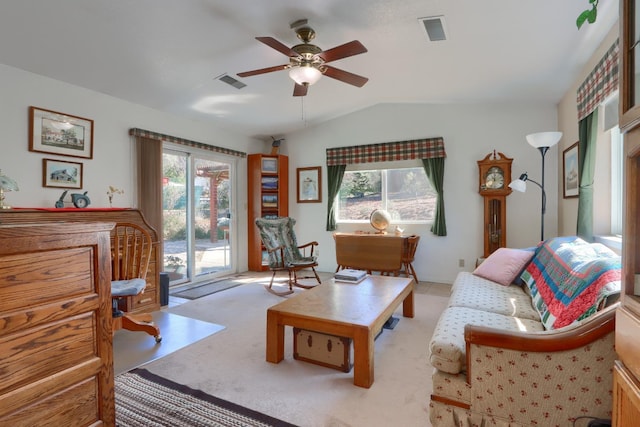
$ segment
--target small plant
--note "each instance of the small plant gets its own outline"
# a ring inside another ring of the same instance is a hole
[[[597,16],[597,12],[598,0],[588,0],[592,7],[582,12],[578,17],[576,21],[577,28],[580,29],[585,22],[589,22],[590,25],[596,22]]]
[[[109,186],[109,189],[106,194],[108,195],[108,198],[110,207],[112,207],[112,203],[113,197],[115,194],[124,194],[124,190],[111,186]]]
[[[181,257],[170,255],[166,256],[165,255],[164,263],[165,267],[174,271],[176,271],[180,268],[185,266],[185,264]]]

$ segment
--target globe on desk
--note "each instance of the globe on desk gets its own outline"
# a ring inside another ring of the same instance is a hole
[[[378,233],[385,233],[391,221],[391,215],[386,210],[376,209],[371,213],[370,218],[370,222],[372,227],[376,229]]]

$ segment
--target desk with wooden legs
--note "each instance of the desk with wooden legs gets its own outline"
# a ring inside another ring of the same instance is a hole
[[[413,295],[414,283],[412,278],[381,276],[370,276],[359,284],[328,282],[301,293],[269,308],[267,312],[266,341],[266,361],[278,364],[284,357],[284,326],[290,326],[332,335],[351,338],[354,345],[354,384],[361,387],[369,388],[374,380],[374,338],[402,301],[403,307],[403,317],[414,318],[414,299]]]

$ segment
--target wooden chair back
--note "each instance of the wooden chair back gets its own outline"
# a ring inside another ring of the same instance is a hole
[[[144,229],[136,224],[130,223],[117,223],[111,233],[112,277],[112,281],[125,280],[137,278],[146,278],[152,251],[152,239],[149,233]]]

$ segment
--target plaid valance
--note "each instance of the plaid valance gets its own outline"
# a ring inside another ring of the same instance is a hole
[[[592,112],[597,106],[603,102],[608,95],[618,88],[618,84],[619,68],[618,64],[619,46],[619,38],[614,43],[609,49],[580,86],[577,91],[577,98],[578,120],[581,120]]]
[[[344,165],[352,164],[404,160],[446,157],[444,146],[444,142],[442,137],[424,139],[393,142],[345,147],[330,148],[326,150],[327,166]]]
[[[248,154],[238,151],[221,147],[214,146],[207,144],[186,139],[136,128],[131,128],[129,131],[129,135],[138,137],[142,137],[165,141],[187,146],[220,153],[244,158]]]

